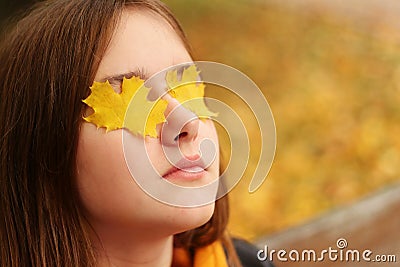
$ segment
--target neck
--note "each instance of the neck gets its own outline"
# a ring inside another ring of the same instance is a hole
[[[114,228],[109,235],[103,232],[97,234],[97,240],[102,240],[94,244],[98,254],[98,267],[145,267],[149,266],[156,267],[170,267],[172,262],[173,246],[173,236],[144,236],[142,233],[122,231],[117,234]]]

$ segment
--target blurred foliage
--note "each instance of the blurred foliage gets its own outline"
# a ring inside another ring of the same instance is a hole
[[[250,76],[262,90],[268,100],[274,114],[277,130],[277,152],[271,171],[262,187],[255,194],[248,194],[247,189],[250,179],[246,176],[231,193],[231,220],[230,229],[233,234],[252,239],[298,224],[329,210],[354,201],[384,186],[388,186],[400,178],[400,64],[399,34],[387,24],[377,21],[359,24],[324,10],[310,10],[302,12],[261,1],[191,1],[168,0],[167,3],[181,22],[191,42],[196,59],[221,62],[233,66]],[[257,134],[257,128],[249,129],[250,137]]]
[[[400,37],[396,30],[381,21],[358,24],[327,11],[311,9],[307,12],[301,12],[272,4],[267,1],[191,0],[165,0],[182,23],[192,45],[196,59],[221,62],[239,69],[255,81],[267,98],[274,114],[277,130],[277,152],[273,166],[267,180],[255,194],[249,194],[247,190],[251,173],[256,163],[252,160],[244,178],[231,193],[231,220],[230,229],[233,234],[252,239],[298,224],[333,208],[339,207],[400,179],[400,51],[399,47]],[[35,1],[0,1],[0,20]],[[252,159],[256,158],[259,134],[255,124],[245,121],[252,141]],[[225,98],[230,104],[245,114],[241,118],[250,118],[242,104]]]

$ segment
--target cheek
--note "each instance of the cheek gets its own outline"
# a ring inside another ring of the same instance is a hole
[[[215,150],[211,153],[215,153],[215,159],[211,166],[213,170],[219,173],[219,165],[220,159],[219,142],[217,132],[214,123],[210,120],[205,120],[204,122],[199,125],[201,125],[199,129],[199,135],[203,138],[207,138],[211,140],[213,142]]]
[[[122,130],[111,131],[107,133],[102,129],[98,129],[93,125],[88,123],[84,123],[81,129],[77,157],[77,181],[79,194],[81,199],[85,214],[92,225],[94,226],[111,228],[116,227],[123,227],[127,228],[136,227],[139,229],[157,222],[163,215],[163,208],[165,211],[165,206],[151,198],[141,190],[132,177],[126,164],[123,151],[122,136]]]
[[[120,227],[142,231],[149,228],[157,229],[165,234],[172,234],[191,229],[205,223],[213,215],[214,204],[196,208],[188,209],[169,206],[155,200],[142,191],[132,177],[126,165],[123,150],[121,130],[105,133],[104,129],[98,129],[92,124],[84,123],[81,128],[77,156],[77,177],[78,191],[81,199],[84,212],[92,226],[96,228],[103,227],[114,229]],[[150,158],[159,164],[163,164],[162,149],[158,143],[150,143],[148,149]]]
[[[98,218],[104,217],[104,215],[114,209],[116,213],[120,207],[125,208],[129,202],[127,196],[134,197],[140,189],[136,186],[126,166],[124,158],[121,140],[121,135],[122,131],[114,131],[107,133],[102,129],[97,129],[93,124],[84,123],[81,130],[78,147],[77,158],[77,181],[79,193],[84,206],[88,213]]]

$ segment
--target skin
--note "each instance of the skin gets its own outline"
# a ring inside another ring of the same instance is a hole
[[[122,130],[117,130],[106,133],[103,128],[97,129],[94,124],[82,122],[77,156],[78,176],[78,188],[85,214],[99,258],[99,266],[170,266],[172,261],[173,235],[200,226],[209,220],[214,210],[214,203],[196,208],[180,208],[166,205],[152,198],[142,191],[132,178],[125,162],[122,141]],[[109,77],[131,72],[137,69],[144,69],[150,75],[175,64],[192,61],[182,42],[169,24],[156,14],[145,10],[125,10],[122,15],[120,23],[115,32],[109,47],[100,64],[95,80],[101,81]],[[202,138],[209,138],[219,146],[214,124],[208,120],[195,120],[186,124],[179,139],[179,148],[186,157],[198,157],[199,143]],[[164,156],[160,139],[146,137],[146,146],[149,157],[155,169],[163,176],[172,166]],[[178,178],[170,181],[179,185],[190,186],[198,186],[207,184],[219,176],[219,161],[217,157],[200,178],[193,181]],[[169,103],[165,116],[179,103],[165,96]],[[139,159],[145,155],[138,155]]]

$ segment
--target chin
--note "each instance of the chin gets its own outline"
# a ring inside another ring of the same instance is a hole
[[[176,234],[179,233],[194,229],[208,222],[214,213],[215,203],[214,203],[203,206],[192,208],[175,208],[179,210],[176,215],[173,219],[174,224],[177,228],[175,232]]]

